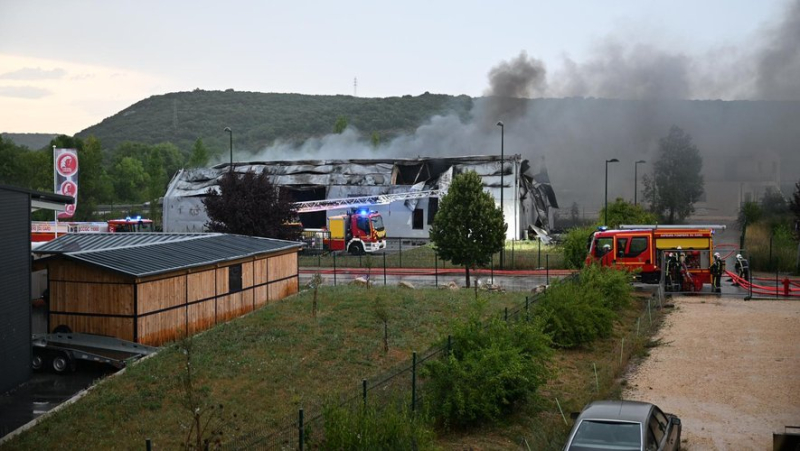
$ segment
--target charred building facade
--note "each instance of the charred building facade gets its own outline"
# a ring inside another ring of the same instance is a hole
[[[507,239],[524,239],[535,227],[547,230],[553,225],[553,209],[558,206],[545,166],[534,167],[519,155],[508,155],[502,163],[500,156],[473,156],[438,158],[426,157],[403,159],[327,160],[310,160],[234,163],[233,170],[238,173],[252,171],[259,173],[266,172],[274,185],[289,192],[296,202],[393,194],[416,190],[446,190],[454,176],[467,171],[474,171],[482,178],[485,191],[492,195],[498,204],[502,188],[504,202],[503,209],[508,226]],[[163,201],[163,225],[166,232],[203,232],[208,219],[202,200],[210,190],[218,190],[218,180],[231,169],[227,163],[210,168],[181,170],[171,180]],[[369,207],[383,214],[384,224],[392,237],[427,237],[434,217],[438,209],[439,197],[429,197]],[[300,220],[306,228],[325,228],[327,216],[341,213],[343,209],[300,214]]]

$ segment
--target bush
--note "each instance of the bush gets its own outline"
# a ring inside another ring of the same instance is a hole
[[[622,270],[596,265],[592,265],[583,268],[579,274],[579,283],[583,288],[583,290],[597,292],[601,295],[600,302],[611,310],[618,311],[627,306],[631,300],[632,284],[631,286],[632,274],[626,270]]]
[[[407,402],[397,401],[389,404],[379,409],[372,405],[352,407],[334,403],[327,404],[323,409],[324,429],[324,440],[320,443],[310,443],[312,449],[352,450],[426,449],[432,446],[435,435],[427,416],[420,412],[411,413]]]
[[[590,343],[599,337],[606,337],[611,334],[616,316],[613,310],[605,305],[598,290],[587,291],[578,283],[567,283],[557,285],[548,290],[536,306],[536,314],[546,321],[545,332],[551,335],[554,344],[559,347],[566,348],[571,348]]]
[[[512,411],[516,403],[523,401],[534,395],[539,387],[545,383],[550,374],[548,366],[553,353],[548,336],[543,333],[543,324],[541,320],[530,322],[507,322],[497,318],[483,326],[476,318],[456,327],[453,337],[453,349],[447,359],[430,361],[423,369],[422,376],[428,379],[425,385],[426,404],[437,421],[446,428],[469,426],[486,420],[493,421]]]
[[[618,318],[617,311],[629,304],[631,297],[630,274],[625,271],[591,265],[581,270],[576,280],[566,280],[551,287],[536,305],[536,313],[545,319],[545,332],[551,335],[554,344],[559,347],[572,348],[593,342],[597,338],[607,337],[612,333],[614,321]]]
[[[567,268],[579,269],[583,267],[586,258],[588,254],[588,249],[589,239],[595,229],[591,227],[579,227],[570,229],[565,238],[562,247],[564,255],[564,263]]]

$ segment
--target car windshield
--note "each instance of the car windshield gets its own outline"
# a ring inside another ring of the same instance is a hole
[[[383,231],[384,229],[382,218],[380,215],[376,215],[371,218],[373,229],[377,231]]]
[[[582,421],[573,438],[569,451],[578,451],[613,450],[636,451],[641,450],[641,423],[588,420]]]

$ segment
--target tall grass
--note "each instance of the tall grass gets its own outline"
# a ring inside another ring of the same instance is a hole
[[[797,272],[796,264],[798,249],[798,243],[794,240],[788,227],[781,225],[771,229],[769,225],[764,223],[759,223],[748,226],[745,239],[745,247],[746,253],[750,260],[750,266],[753,271],[782,272]]]

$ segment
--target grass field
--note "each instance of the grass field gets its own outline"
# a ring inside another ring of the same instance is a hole
[[[442,269],[454,267],[451,263],[435,259],[433,248],[429,245],[405,248],[401,251],[385,252],[361,256],[352,256],[344,253],[336,256],[336,267],[362,267],[383,268],[384,260],[387,268],[438,268]],[[565,269],[562,249],[557,246],[542,245],[540,250],[538,243],[533,241],[507,241],[506,246],[506,251],[504,259],[504,269],[517,270],[523,270],[544,268],[549,264],[550,269]],[[306,255],[300,257],[300,267],[334,267],[334,257],[331,253],[324,255]],[[500,253],[493,255],[491,266],[498,270],[500,264]]]
[[[412,351],[423,351],[448,334],[453,321],[467,317],[476,307],[473,290],[406,290],[395,288],[340,286],[320,289],[317,316],[312,315],[312,293],[307,291],[220,326],[193,338],[192,363],[196,393],[215,406],[222,406],[219,425],[226,438],[256,429],[263,432],[284,428],[301,406],[315,405],[337,393],[359,394],[362,379],[369,378],[410,359]],[[185,372],[186,357],[173,345],[95,387],[84,398],[45,418],[40,424],[3,445],[2,449],[143,449],[146,437],[151,439],[155,449],[176,449],[184,444],[192,414],[185,408],[181,379]],[[556,404],[557,398],[567,417],[570,410],[579,410],[589,399],[614,396],[619,385],[617,378],[632,354],[642,351],[650,321],[642,302],[635,302],[623,314],[613,337],[578,351],[559,351],[556,360],[558,375],[542,392],[542,399],[528,404],[506,422],[474,430],[449,432],[437,441],[441,449],[525,449],[560,449],[567,430]],[[525,293],[482,293],[487,316],[524,303]],[[380,316],[388,319],[389,352],[384,352],[384,331]],[[659,316],[652,311],[656,324]]]

